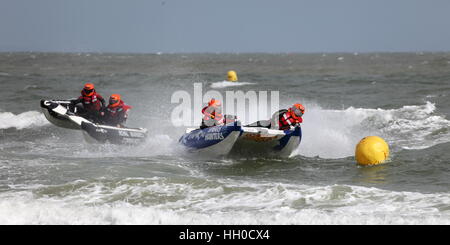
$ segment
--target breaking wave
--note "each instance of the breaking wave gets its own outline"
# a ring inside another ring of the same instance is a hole
[[[396,109],[376,109],[358,108],[350,107],[344,110],[329,110],[323,109],[319,106],[308,106],[308,112],[304,117],[304,122],[302,125],[303,135],[301,144],[296,154],[312,157],[318,156],[324,158],[342,158],[354,155],[354,150],[357,143],[364,137],[374,135],[382,137],[392,146],[403,149],[421,149],[428,148],[440,143],[450,142],[450,121],[446,119],[444,115],[435,114],[435,104],[428,102],[423,105],[409,105]]]
[[[43,126],[49,124],[45,117],[41,112],[35,111],[27,111],[29,112],[24,112],[16,115],[10,112],[0,112],[0,129],[5,129],[12,128],[21,129],[33,127],[38,127]]]
[[[27,191],[0,194],[0,224],[7,224],[259,224],[431,224],[449,224],[448,204],[450,197],[448,193],[426,194],[414,192],[399,192],[347,185],[334,185],[318,187],[303,185],[294,185],[278,183],[236,183],[216,181],[181,183],[172,183],[165,178],[156,177],[143,179],[124,179],[119,183],[78,181],[56,186],[39,186]]]
[[[218,88],[235,87],[247,85],[251,85],[256,83],[244,82],[236,82],[224,81],[220,81],[222,82],[218,82],[212,83],[210,87],[213,88]]]

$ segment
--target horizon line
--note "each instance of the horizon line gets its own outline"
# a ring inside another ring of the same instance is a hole
[[[354,55],[359,54],[382,54],[384,53],[391,54],[400,53],[398,54],[413,53],[417,54],[434,53],[450,53],[450,50],[434,51],[427,50],[413,51],[325,51],[321,52],[315,51],[308,52],[304,51],[282,52],[213,52],[209,51],[201,52],[164,52],[160,51],[156,52],[114,52],[106,51],[108,52],[98,51],[83,51],[79,52],[75,51],[1,51],[0,49],[0,54],[17,53],[26,53],[49,54],[98,54],[121,55],[125,54],[142,55],[165,55],[188,54],[192,55],[211,54],[217,55],[226,54],[239,55],[258,54],[262,54],[275,55],[282,54],[286,55],[295,54],[350,54]]]

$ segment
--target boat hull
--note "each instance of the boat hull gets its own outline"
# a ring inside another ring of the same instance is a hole
[[[242,127],[238,121],[224,126],[216,126],[203,129],[188,129],[186,133],[180,138],[179,142],[187,148],[189,152],[194,152],[204,154],[217,156],[230,155],[257,156],[268,155],[285,157],[289,157],[294,150],[298,147],[301,141],[302,132],[300,127],[298,127],[283,131],[279,130],[272,130],[261,127]]]
[[[57,101],[51,100],[41,100],[40,105],[42,111],[44,115],[48,121],[56,126],[64,128],[71,129],[80,130],[81,128],[81,124],[76,123],[76,121],[72,120],[65,114],[58,113],[53,110],[59,106],[64,107],[67,111],[70,101],[66,100]]]
[[[185,134],[180,138],[179,142],[187,148],[189,152],[193,152],[200,153],[207,155],[227,155],[231,150],[236,141],[239,137],[241,133],[241,127],[237,123],[233,123],[225,126],[216,126],[203,129],[196,129],[189,132]]]
[[[94,124],[89,122],[82,122],[81,127],[84,136],[86,141],[90,143],[100,143],[123,144],[138,144],[142,142],[146,139],[147,135],[147,129],[141,128],[122,128],[103,125]]]
[[[301,134],[302,132],[300,127],[297,127],[291,130],[281,131],[285,134],[277,133],[278,134],[251,133],[245,133],[245,127],[243,133],[236,142],[230,154],[234,155],[249,156],[259,156],[263,155],[266,156],[270,156],[289,157],[294,150],[297,149],[301,141]]]

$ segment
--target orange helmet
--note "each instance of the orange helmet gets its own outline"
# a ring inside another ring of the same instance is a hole
[[[82,89],[82,93],[86,96],[91,96],[94,92],[95,91],[94,84],[90,83],[86,83],[84,86],[83,91]]]
[[[219,107],[221,106],[221,102],[220,101],[213,98],[209,101],[208,105],[209,107],[211,106],[215,107]]]
[[[304,114],[305,110],[304,106],[301,104],[294,104],[290,109],[292,113],[293,117],[300,117]]]
[[[113,107],[115,107],[119,105],[121,100],[121,98],[120,94],[112,94],[109,99],[109,105]]]

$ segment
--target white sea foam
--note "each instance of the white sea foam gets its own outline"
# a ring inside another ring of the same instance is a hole
[[[48,122],[43,114],[37,111],[27,111],[29,112],[24,112],[16,115],[10,112],[0,112],[0,129],[14,128],[21,129],[33,127],[38,127],[43,126],[49,124],[49,122]]]
[[[256,84],[255,83],[245,82],[236,82],[224,81],[220,81],[222,82],[218,82],[212,83],[210,87],[213,88],[219,88],[234,87],[248,85]]]
[[[129,147],[129,149],[123,148],[117,153],[120,155],[142,156],[144,157],[148,156],[167,155],[172,155],[176,154],[178,145],[178,141],[168,135],[164,134],[153,134],[150,132],[149,136],[143,144],[133,147]]]
[[[371,135],[376,135],[385,138],[388,142],[388,144],[407,149],[418,149],[427,148],[440,143],[450,142],[450,135],[448,131],[450,128],[450,121],[446,119],[444,115],[440,115],[435,113],[436,106],[431,102],[427,102],[423,105],[418,105],[404,106],[400,108],[387,110],[381,109],[356,108],[352,107],[342,110],[328,110],[316,105],[307,105],[307,112],[304,116],[304,122],[302,125],[302,141],[300,146],[294,154],[299,154],[311,157],[318,156],[324,158],[339,158],[352,156],[356,145],[362,138]],[[438,132],[443,129],[442,133]]]
[[[215,184],[211,183],[202,184],[188,183],[170,183],[164,178],[126,180],[112,185],[97,183],[86,184],[74,183],[74,188],[69,195],[39,196],[30,191],[0,193],[0,224],[450,224],[450,194],[446,193],[425,194],[414,192],[401,192],[346,185],[317,186],[295,185],[276,183],[254,183],[230,181]]]

